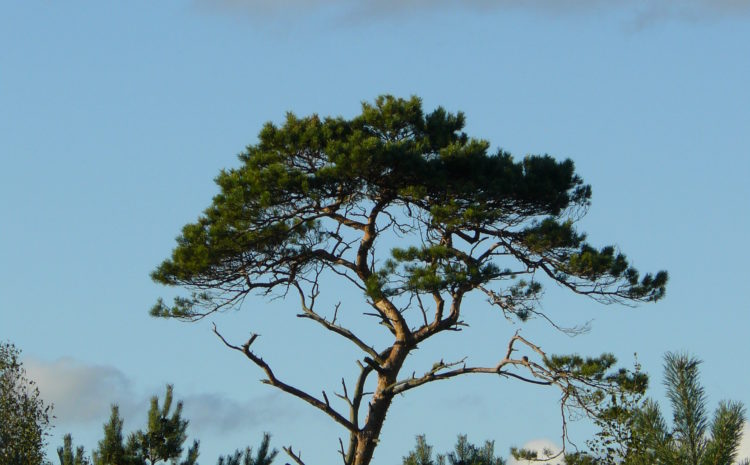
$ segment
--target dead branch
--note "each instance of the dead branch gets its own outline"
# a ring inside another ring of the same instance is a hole
[[[328,330],[340,335],[354,343],[358,347],[376,360],[380,360],[378,353],[372,347],[367,344],[348,329],[336,324],[335,323],[340,303],[336,305],[334,314],[333,321],[329,321],[313,310],[312,306],[307,304],[305,296],[303,291],[299,284],[295,283],[293,285],[297,290],[300,296],[303,313],[297,314],[297,317],[310,319],[320,324]]]
[[[296,454],[294,453],[291,445],[289,446],[285,446],[281,448],[299,465],[305,465],[301,458],[301,451]]]
[[[227,347],[242,352],[245,356],[262,369],[266,373],[267,379],[261,380],[264,384],[268,384],[277,388],[300,399],[317,408],[325,413],[348,430],[352,432],[356,432],[356,427],[348,420],[330,406],[328,402],[324,402],[297,388],[283,382],[276,377],[268,363],[251,351],[250,346],[259,335],[253,334],[247,342],[240,347],[229,343],[218,331],[214,323],[213,331]]]

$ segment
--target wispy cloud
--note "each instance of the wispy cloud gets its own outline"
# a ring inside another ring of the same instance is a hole
[[[37,382],[43,398],[53,403],[56,417],[70,423],[86,423],[94,420],[104,421],[108,415],[111,403],[120,403],[124,413],[135,407],[132,381],[122,372],[111,366],[83,364],[70,358],[62,358],[52,362],[26,358],[24,362],[29,377]]]
[[[185,417],[190,420],[191,428],[197,433],[210,431],[222,433],[236,431],[244,427],[255,427],[260,424],[267,424],[273,420],[278,420],[286,417],[285,410],[278,405],[276,393],[255,398],[249,401],[239,402],[220,394],[209,393],[188,396],[183,398]]]
[[[743,16],[750,17],[750,3],[746,0],[362,0],[358,2],[352,2],[341,0],[193,0],[198,7],[236,13],[241,11],[252,17],[298,18],[315,11],[327,10],[344,17],[364,19],[374,16],[397,16],[447,10],[473,10],[477,11],[498,10],[518,10],[557,16],[604,13],[609,12],[623,12],[630,15],[639,24],[647,24],[654,21],[667,19],[696,20]]]
[[[28,358],[23,361],[28,377],[36,382],[44,399],[54,404],[54,413],[59,423],[68,425],[79,424],[103,424],[109,417],[111,404],[118,403],[122,415],[128,423],[137,427],[145,417],[151,397],[156,394],[163,398],[164,386],[158,387],[157,392],[141,392],[136,390],[134,380],[113,366],[86,364],[70,358],[62,358],[51,362]],[[204,393],[180,396],[180,388],[175,386],[175,398],[184,401],[184,417],[190,421],[190,428],[193,433],[231,431],[245,426],[250,427],[276,419],[285,412],[277,405],[275,393],[241,402],[219,393]]]

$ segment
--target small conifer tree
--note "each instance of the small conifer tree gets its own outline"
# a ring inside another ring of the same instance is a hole
[[[99,443],[99,448],[93,452],[94,465],[154,465],[158,463],[169,463],[183,465],[196,465],[199,452],[199,443],[196,439],[188,449],[184,459],[180,461],[183,451],[183,445],[187,438],[186,430],[189,422],[182,418],[182,402],[178,401],[173,410],[173,385],[167,385],[166,392],[162,406],[160,406],[158,396],[152,397],[148,417],[147,429],[135,431],[128,436],[127,442],[123,445],[122,420],[119,415],[119,407],[113,404],[110,419],[104,426],[104,437]]]
[[[89,460],[85,455],[83,446],[77,446],[74,452],[72,437],[69,433],[64,436],[64,442],[63,446],[57,449],[59,459],[61,465],[89,465]]]
[[[220,456],[216,465],[271,465],[278,453],[277,449],[270,450],[270,433],[264,433],[261,444],[254,458],[251,447],[246,447],[243,451],[238,449],[232,454],[225,456]]]
[[[94,465],[104,465],[126,463],[125,456],[125,449],[123,445],[123,436],[122,431],[123,421],[119,415],[119,407],[112,404],[110,420],[104,426],[104,438],[98,442],[98,449],[93,452],[93,459]]]
[[[495,456],[494,447],[494,441],[486,440],[483,446],[478,446],[468,441],[467,435],[459,435],[453,451],[443,454],[439,454],[433,459],[433,447],[427,443],[425,435],[418,435],[416,438],[416,444],[414,449],[409,452],[407,456],[403,457],[402,465],[445,465],[446,461],[451,465],[505,465],[505,460],[499,456]]]

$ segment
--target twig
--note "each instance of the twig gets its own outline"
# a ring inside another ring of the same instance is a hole
[[[325,402],[324,402],[293,386],[287,384],[277,378],[268,363],[254,353],[250,349],[250,345],[254,342],[258,335],[254,333],[247,342],[241,347],[230,344],[218,331],[214,323],[213,332],[219,337],[226,346],[243,353],[249,359],[258,366],[266,373],[267,379],[261,380],[264,384],[268,384],[296,397],[319,409],[350,431],[354,433],[357,429],[353,423],[348,420],[330,406],[324,393]]]
[[[289,446],[285,446],[281,448],[299,465],[305,465],[301,458],[301,451],[296,454],[294,453],[291,445]]]

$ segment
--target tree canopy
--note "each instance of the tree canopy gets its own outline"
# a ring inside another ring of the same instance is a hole
[[[20,351],[12,343],[0,342],[0,462],[4,465],[41,465],[45,459],[44,449],[51,413],[51,405],[45,403],[33,381],[29,380],[19,359]]]
[[[350,414],[344,415],[333,407],[325,394],[320,399],[282,381],[266,361],[251,350],[256,335],[240,346],[223,340],[265,371],[266,382],[322,410],[351,433],[348,449],[340,449],[346,465],[369,464],[392,397],[430,382],[473,373],[490,373],[538,384],[555,384],[564,391],[564,402],[583,402],[573,385],[584,379],[597,389],[622,378],[623,374],[609,372],[615,360],[610,356],[588,359],[576,356],[548,357],[542,349],[517,333],[509,342],[506,356],[494,367],[473,367],[464,362],[437,362],[421,376],[401,377],[400,372],[409,353],[429,337],[463,328],[462,303],[469,292],[480,292],[506,317],[524,320],[541,314],[536,304],[545,280],[606,303],[657,301],[665,295],[667,272],[641,275],[615,246],[594,247],[574,226],[589,205],[592,190],[575,171],[572,160],[559,161],[547,155],[533,155],[517,160],[504,150],[491,151],[489,142],[473,138],[463,132],[465,116],[440,108],[425,114],[419,98],[402,99],[385,95],[362,105],[362,113],[354,118],[287,115],[284,125],[265,124],[256,143],[240,154],[241,166],[222,171],[216,179],[220,191],[197,221],[185,226],[171,255],[151,275],[156,282],[192,291],[168,304],[161,300],[151,309],[154,316],[194,320],[224,309],[237,308],[249,294],[276,295],[298,294],[301,305],[300,315],[353,342],[363,353],[359,378],[340,395]],[[378,349],[337,321],[339,306],[325,314],[316,305],[319,295],[337,279],[360,290],[373,318],[390,332],[392,344]],[[370,395],[363,388],[372,374],[377,381]],[[368,410],[360,412],[361,400],[369,395]],[[291,449],[286,451],[301,464]]]

